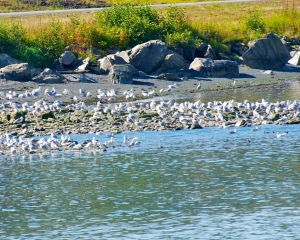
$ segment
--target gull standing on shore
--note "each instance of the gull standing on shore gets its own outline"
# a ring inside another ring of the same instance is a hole
[[[199,81],[199,83],[196,89],[199,90],[202,88],[201,81]]]

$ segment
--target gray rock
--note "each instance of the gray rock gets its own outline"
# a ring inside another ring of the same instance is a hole
[[[188,47],[184,47],[182,53],[183,58],[190,61],[193,61],[195,57],[195,49],[193,48]]]
[[[110,74],[111,76],[111,82],[114,84],[132,84],[133,78],[134,75],[138,74],[138,70],[131,65],[129,64],[116,64],[112,66]]]
[[[8,65],[12,64],[16,64],[21,63],[21,61],[13,58],[8,55],[4,53],[1,53],[0,56],[0,68],[6,67]]]
[[[114,64],[114,61],[110,55],[107,56],[99,60],[99,67],[101,71],[105,74],[108,74],[109,73],[111,68]]]
[[[52,69],[47,68],[37,76],[33,77],[32,80],[36,82],[43,83],[53,83],[51,84],[58,83],[63,83],[65,79],[59,72],[51,70]]]
[[[208,48],[208,44],[207,44],[203,42],[201,42],[195,49],[195,57],[200,58],[204,58]]]
[[[31,76],[34,77],[38,75],[42,72],[42,69],[40,68],[35,68],[31,69]]]
[[[238,76],[239,74],[239,69],[237,63],[233,61],[225,60],[217,60],[213,61],[212,59],[206,58],[195,58],[193,62],[189,65],[189,70],[193,76],[194,75],[204,77],[212,77],[231,76],[229,75]]]
[[[130,64],[130,60],[128,55],[126,51],[122,51],[120,52],[116,52],[118,53],[114,54],[114,64]]]
[[[88,66],[90,63],[90,59],[88,56],[85,60],[84,58],[82,65],[81,65],[74,70],[74,71],[79,72],[86,71],[88,67]]]
[[[21,81],[28,81],[32,79],[31,76],[31,71],[29,65],[26,63],[22,63],[18,64],[12,64],[5,66],[7,67],[0,68],[0,78],[8,80]]]
[[[298,50],[294,55],[288,62],[289,64],[294,65],[295,65],[295,66],[300,64],[300,53]]]
[[[65,51],[59,58],[59,62],[64,65],[68,66],[72,64],[72,62],[76,60],[76,56],[70,51]]]
[[[134,66],[137,69],[146,73],[147,74],[149,74],[155,70],[160,67],[160,66],[164,60],[167,53],[167,47],[165,43],[159,40],[152,40],[145,43],[135,46],[130,52],[129,58],[130,60],[130,64]]]
[[[167,72],[178,71],[187,69],[186,68],[186,62],[184,58],[182,56],[175,52],[171,51],[169,51],[164,60],[161,66],[159,71],[160,73]]]
[[[262,38],[249,43],[249,48],[242,56],[245,64],[251,68],[260,69],[279,69],[285,65],[290,58],[289,52],[288,52],[287,48],[275,34],[271,33]]]
[[[210,45],[208,45],[206,52],[204,55],[205,58],[209,58],[215,60],[213,59],[217,59],[217,57],[214,51]]]

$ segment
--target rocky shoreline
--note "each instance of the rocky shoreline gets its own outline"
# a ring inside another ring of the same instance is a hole
[[[124,139],[123,145],[115,145],[113,135],[123,132],[134,131],[154,131],[192,129],[199,129],[207,127],[229,128],[228,133],[235,134],[234,127],[251,127],[255,130],[257,126],[269,124],[300,124],[300,100],[270,103],[263,100],[259,102],[252,102],[245,100],[244,102],[230,101],[215,101],[204,103],[200,101],[178,103],[167,98],[175,93],[186,93],[216,90],[220,89],[241,88],[257,84],[262,85],[296,80],[299,76],[298,68],[291,71],[276,71],[266,74],[257,70],[242,68],[240,78],[230,79],[226,78],[206,79],[194,79],[178,81],[146,80],[139,79],[140,85],[114,85],[104,81],[96,83],[56,84],[38,86],[28,82],[16,94],[16,98],[7,99],[8,91],[3,90],[1,95],[0,154],[6,156],[20,154],[46,153],[60,151],[84,151],[91,150],[106,151],[115,147],[134,147],[140,144],[138,139]],[[103,134],[111,134],[111,140],[102,143],[96,138],[79,143],[70,138],[69,134],[92,134],[98,135]],[[80,86],[86,94],[90,90],[91,96],[79,95]],[[68,95],[63,95],[63,89],[68,88]],[[165,96],[165,100],[157,101],[158,97]],[[78,99],[74,102],[74,93],[77,92]],[[105,94],[101,101],[98,95]],[[52,96],[53,87],[57,92]],[[201,81],[201,89],[196,88]],[[27,92],[28,96],[19,97]],[[36,90],[36,97],[32,96]]]

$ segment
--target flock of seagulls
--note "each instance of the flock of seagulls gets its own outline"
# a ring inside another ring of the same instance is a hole
[[[107,150],[119,147],[130,147],[130,148],[138,146],[141,144],[137,137],[124,137],[124,145],[120,144],[116,144],[114,136],[111,136],[109,140],[103,141],[101,142],[99,138],[93,137],[92,139],[86,140],[82,143],[72,139],[68,134],[63,134],[59,136],[52,134],[48,137],[43,137],[38,139],[34,138],[24,138],[20,136],[19,137],[11,134],[12,133],[6,133],[5,136],[0,136],[0,155],[7,155],[28,154],[41,153],[57,151],[107,151]]]
[[[263,99],[259,102],[251,102],[247,100],[240,102],[234,100],[226,101],[216,101],[204,103],[200,101],[179,103],[170,101],[152,101],[148,103],[136,103],[132,106],[124,103],[115,104],[111,106],[102,103],[105,100],[109,103],[115,102],[117,96],[122,96],[126,99],[131,100],[135,100],[136,94],[133,89],[124,91],[122,94],[113,89],[106,91],[99,89],[95,92],[98,100],[96,105],[89,106],[84,101],[80,101],[76,95],[85,98],[92,96],[91,92],[79,89],[77,94],[72,97],[69,89],[65,89],[60,93],[53,87],[52,89],[46,88],[43,93],[40,87],[29,91],[27,90],[21,94],[14,91],[0,92],[0,99],[8,101],[0,103],[0,109],[2,117],[11,111],[15,112],[22,111],[26,112],[26,118],[31,116],[38,117],[45,111],[78,110],[87,110],[92,112],[91,120],[94,121],[101,118],[101,113],[109,113],[115,118],[119,117],[122,113],[126,113],[126,117],[124,121],[142,130],[145,126],[144,122],[140,120],[137,111],[141,109],[150,112],[155,113],[158,117],[156,123],[159,127],[168,129],[169,127],[178,123],[185,125],[205,125],[205,123],[214,122],[223,128],[227,130],[229,134],[234,134],[237,132],[236,128],[232,130],[226,128],[237,127],[237,122],[244,122],[244,126],[251,126],[259,124],[267,124],[272,121],[276,124],[285,124],[290,118],[300,118],[300,101],[282,101],[274,103],[269,103]],[[108,141],[102,142],[95,138],[85,143],[78,143],[65,134],[59,137],[51,136],[48,139],[44,138],[37,140],[33,138],[25,138],[13,136],[8,132],[5,136],[0,137],[0,153],[5,154],[8,152],[15,154],[26,152],[32,153],[42,151],[65,150],[99,149],[104,151],[115,146],[113,135]],[[139,146],[140,143],[137,138],[128,138],[124,137],[123,145],[129,147]],[[170,92],[174,92],[178,86],[174,83],[160,90],[159,93]],[[70,96],[73,102],[67,105],[62,104],[59,100],[58,96]],[[142,91],[141,95],[146,98],[151,97],[155,94],[155,90],[149,91]],[[11,121],[11,124],[22,124],[25,120],[23,116]],[[275,120],[270,119],[270,114],[278,114],[279,117]],[[276,137],[281,138],[288,133],[276,133]],[[202,90],[201,80],[195,89]],[[48,102],[42,98],[49,97],[53,100]],[[24,103],[10,100],[24,99]],[[30,103],[25,100],[30,98],[36,100]],[[259,131],[257,125],[251,131]],[[26,127],[22,130],[26,136]],[[237,86],[234,80],[233,86]],[[229,113],[230,119],[227,118]]]

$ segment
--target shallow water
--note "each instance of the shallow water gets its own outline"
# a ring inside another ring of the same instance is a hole
[[[249,128],[238,128],[236,134],[229,134],[225,129],[209,128],[197,130],[122,133],[115,136],[116,144],[122,144],[123,136],[137,136],[142,144],[138,147],[130,148],[120,147],[107,152],[65,153],[11,157],[0,159],[0,211],[1,220],[0,239],[166,239],[296,239],[300,234],[300,183],[299,179],[300,161],[299,157],[300,141],[300,125],[273,126],[267,125],[254,132]],[[79,135],[73,137],[81,141],[94,135]],[[278,138],[273,132],[288,132],[285,136]],[[103,141],[107,136],[99,135]]]
[[[200,100],[200,101],[205,103],[211,101],[217,100],[218,101],[225,101],[234,100],[240,102],[247,100],[253,102],[260,101],[263,99],[269,102],[275,102],[285,100],[300,100],[300,81],[292,81],[283,83],[264,86],[258,86],[243,88],[229,89],[225,90],[207,91],[200,91],[196,93],[183,94],[176,92],[171,96],[157,97],[156,100],[172,100],[180,102],[181,101],[190,101],[192,102]],[[149,101],[148,99],[144,101]]]

